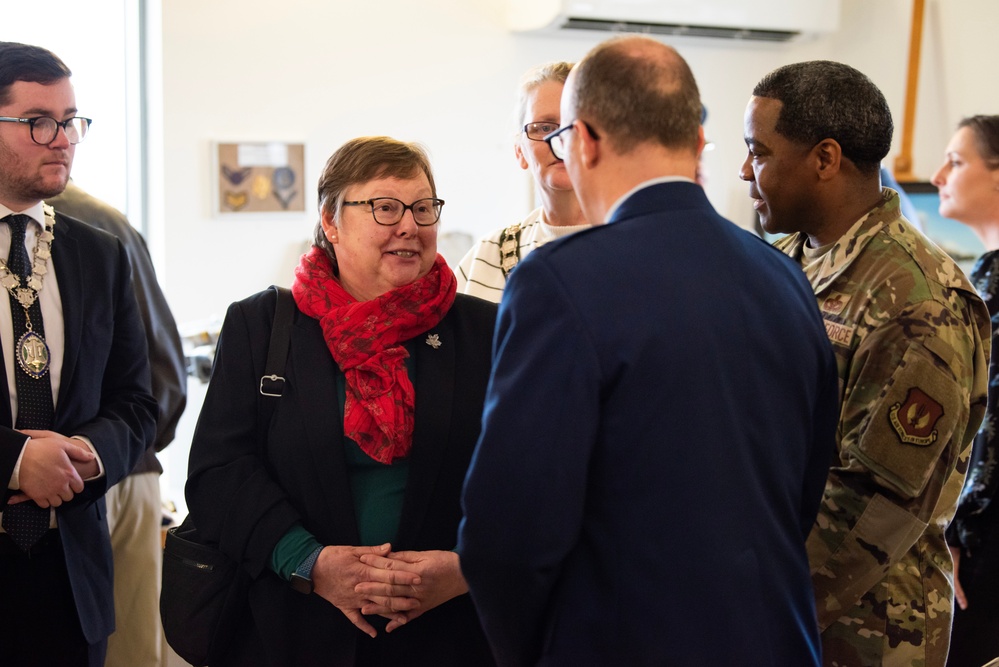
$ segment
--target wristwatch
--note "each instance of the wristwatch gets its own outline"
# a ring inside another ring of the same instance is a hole
[[[297,592],[308,595],[314,592],[314,584],[312,578],[312,571],[317,560],[324,546],[317,546],[290,576],[290,585]]]

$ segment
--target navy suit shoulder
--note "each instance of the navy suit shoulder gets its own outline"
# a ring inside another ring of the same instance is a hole
[[[577,266],[582,258],[592,262],[602,244],[620,239],[629,245],[635,232],[628,225],[637,222],[664,225],[649,241],[661,238],[671,240],[676,246],[663,247],[653,246],[645,249],[654,252],[666,252],[678,247],[688,247],[700,255],[731,253],[743,254],[750,263],[786,272],[788,279],[808,289],[808,284],[799,267],[787,256],[756,235],[739,227],[719,214],[710,203],[701,186],[685,181],[654,185],[638,191],[621,204],[607,224],[594,226],[537,249],[539,259],[550,254],[552,262],[560,262],[566,268]],[[708,262],[705,269],[719,268],[717,263]],[[720,243],[720,247],[707,247],[705,243]],[[616,257],[608,259],[620,263],[627,260]],[[585,265],[579,268],[584,271],[591,267]]]

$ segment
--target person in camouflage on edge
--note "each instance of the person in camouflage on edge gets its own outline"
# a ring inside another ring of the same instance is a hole
[[[838,360],[842,401],[837,443],[819,514],[807,542],[826,666],[896,665],[910,667],[943,667],[947,656],[953,603],[952,562],[943,533],[956,507],[973,438],[984,415],[991,325],[987,308],[956,264],[901,217],[897,192],[880,186],[879,164],[890,148],[893,126],[885,97],[865,75],[845,65],[824,60],[784,66],[765,76],[755,88],[745,114],[745,138],[749,152],[741,171],[766,232],[789,234],[774,245],[801,264],[812,285]]]

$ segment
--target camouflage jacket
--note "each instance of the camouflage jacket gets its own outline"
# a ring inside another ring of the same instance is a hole
[[[835,453],[819,513],[807,542],[826,666],[901,665],[908,667],[944,667],[948,649],[953,597],[951,560],[943,532],[954,513],[972,440],[985,412],[990,331],[989,312],[957,265],[900,216],[898,193],[885,188],[882,201],[818,258],[804,264],[837,358],[840,379],[841,409]],[[782,251],[801,262],[806,237],[799,232],[775,243]]]

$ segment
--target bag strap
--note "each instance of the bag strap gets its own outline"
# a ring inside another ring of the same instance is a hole
[[[264,374],[260,380],[259,391],[262,397],[275,398],[280,398],[284,390],[286,381],[283,375],[285,367],[290,340],[291,328],[296,308],[295,302],[290,290],[282,287],[272,286],[276,294],[276,300],[275,311]],[[262,401],[262,409],[266,411],[267,422],[273,410],[275,401]]]

